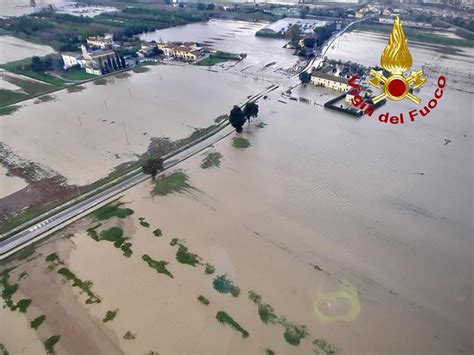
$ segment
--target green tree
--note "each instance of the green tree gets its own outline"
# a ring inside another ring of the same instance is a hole
[[[152,158],[150,157],[146,159],[142,165],[142,169],[143,173],[151,175],[153,180],[155,179],[159,171],[163,170],[163,160],[160,158]]]
[[[247,118],[249,125],[250,123],[250,121],[251,117],[255,117],[254,118],[258,116],[259,109],[257,104],[254,102],[248,102],[245,106],[243,111],[246,118]]]
[[[236,130],[237,134],[242,132],[242,127],[244,124],[246,120],[244,113],[242,110],[239,106],[234,106],[231,111],[229,115],[229,120],[231,124]]]
[[[209,3],[207,6],[207,10],[210,10],[211,11],[215,9],[215,5],[213,3]]]
[[[299,76],[300,81],[305,84],[310,82],[311,78],[311,74],[305,71],[304,71],[300,73]]]
[[[203,3],[198,3],[197,8],[199,10],[206,10],[207,6]]]

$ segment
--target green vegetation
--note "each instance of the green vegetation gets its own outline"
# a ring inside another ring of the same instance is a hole
[[[31,328],[35,329],[36,331],[39,328],[46,318],[46,316],[44,315],[40,315],[30,322]]]
[[[109,219],[113,217],[117,217],[122,219],[127,217],[133,214],[135,212],[129,208],[121,208],[120,206],[125,203],[117,203],[115,204],[109,204],[102,207],[96,210],[91,214],[94,219],[101,221]]]
[[[12,105],[14,106],[9,106],[0,108],[0,117],[5,116],[11,115],[12,114],[19,110],[22,107],[18,105]]]
[[[142,261],[143,259],[149,266],[150,267],[154,269],[159,273],[164,274],[170,277],[170,278],[174,278],[174,277],[169,270],[167,270],[166,266],[170,263],[165,261],[160,261],[152,259],[151,257],[146,254],[145,253],[142,257]]]
[[[85,90],[86,87],[85,86],[77,85],[73,85],[75,86],[71,86],[67,87],[67,91],[70,93],[72,93],[79,92]]]
[[[172,238],[170,242],[170,246],[174,246],[178,244],[179,242],[180,244],[180,240],[177,238]]]
[[[5,346],[3,345],[5,344],[0,343],[0,355],[9,355],[9,353]]]
[[[206,263],[205,266],[205,273],[206,275],[210,275],[214,273],[216,269],[215,268],[214,266],[208,263]]]
[[[244,113],[240,107],[236,105],[234,105],[234,106],[230,112],[229,117],[229,121],[234,128],[235,128],[237,133],[241,133],[243,129],[242,128],[246,120]]]
[[[142,73],[149,72],[150,70],[150,69],[144,66],[139,66],[134,68],[131,70],[135,73]]]
[[[57,98],[53,95],[46,94],[46,95],[41,96],[37,98],[34,102],[34,104],[38,104],[48,102],[55,101],[56,99]]]
[[[256,304],[258,308],[258,312],[260,318],[264,324],[278,324],[284,327],[284,333],[283,335],[286,342],[292,345],[297,346],[300,344],[301,340],[308,337],[309,333],[306,326],[302,325],[297,325],[290,322],[284,317],[280,317],[275,314],[273,307],[268,304],[262,303],[262,297],[255,292],[251,290],[248,294],[250,300]]]
[[[228,325],[234,329],[240,332],[243,338],[247,338],[250,334],[244,329],[230,316],[225,312],[224,311],[220,311],[216,313],[216,318],[221,324]]]
[[[243,111],[244,115],[247,119],[247,120],[250,125],[250,120],[251,118],[255,118],[257,117],[259,112],[259,108],[257,104],[253,101],[250,101],[245,104]]]
[[[299,74],[299,78],[302,83],[305,84],[309,83],[311,79],[311,74],[306,71],[304,71]]]
[[[211,167],[219,167],[222,156],[219,152],[211,152],[207,154],[207,155],[203,160],[201,164],[201,168],[206,169],[210,168]]]
[[[128,331],[124,334],[123,338],[127,340],[134,340],[136,338],[136,334],[134,334],[129,331]]]
[[[217,277],[214,279],[213,284],[214,289],[221,293],[225,294],[229,293],[234,297],[238,297],[240,294],[240,288],[234,285],[233,281],[228,279],[226,274]]]
[[[140,225],[142,225],[144,227],[149,228],[150,226],[151,225],[147,222],[146,221],[144,217],[140,217],[139,220]]]
[[[321,339],[315,339],[313,342],[313,344],[319,348],[321,350],[327,355],[333,355],[337,354],[337,349],[326,341],[327,340]]]
[[[112,321],[116,316],[119,310],[117,309],[113,310],[108,310],[105,316],[102,321],[105,323],[106,322]]]
[[[410,45],[410,41],[415,41],[433,44],[449,46],[450,47],[454,46],[461,47],[474,47],[474,40],[455,38],[451,38],[440,35],[434,32],[422,31],[417,29],[404,27],[404,31]],[[381,33],[388,34],[391,32],[392,26],[385,25],[379,24],[364,24],[358,23],[352,27],[352,30],[368,31]]]
[[[182,25],[189,23],[208,19],[208,14],[190,10],[174,9],[169,7],[140,5],[136,3],[128,8],[123,4],[117,4],[123,11],[112,13],[103,13],[94,17],[81,17],[48,11],[41,11],[30,15],[0,19],[0,28],[14,32],[16,36],[30,41],[49,45],[59,51],[75,51],[80,43],[81,39],[99,34],[103,35],[107,32],[111,32],[116,40],[126,40],[144,32],[152,31],[163,28]]]
[[[95,78],[97,78],[97,76],[92,74],[86,73],[84,69],[80,68],[69,68],[69,69],[65,71],[60,73],[61,77],[67,80],[74,81],[82,81],[89,80]]]
[[[237,54],[230,53],[226,52],[217,51],[216,53],[210,53],[208,57],[206,57],[195,63],[195,65],[202,66],[212,66],[223,62],[232,61],[236,61],[241,60],[241,57]]]
[[[44,72],[44,71],[49,69],[50,64],[42,64],[49,61],[49,60],[54,61],[54,55],[49,55],[41,58],[37,57],[28,58],[24,59],[3,64],[0,65],[0,67],[12,73],[22,75],[50,84],[59,88],[63,87],[68,83],[64,80],[50,75]],[[40,64],[35,64],[35,59],[40,61]],[[1,19],[0,21],[0,27],[1,25]],[[50,88],[54,90],[54,87]]]
[[[31,299],[22,299],[20,300],[19,300],[16,306],[19,312],[24,313],[26,313],[27,310],[32,301]]]
[[[197,301],[205,305],[209,305],[210,303],[210,301],[205,297],[201,295],[199,295],[197,299],[199,300]]]
[[[236,138],[234,138],[232,142],[233,147],[240,149],[245,149],[249,147],[250,147],[250,143],[247,139],[240,137]]]
[[[105,240],[113,243],[114,247],[118,248],[122,250],[124,256],[129,257],[134,253],[131,248],[132,244],[124,241],[127,239],[123,237],[123,230],[118,227],[112,227],[108,229],[104,230],[99,233],[95,230],[102,224],[99,224],[94,227],[87,229],[88,235],[93,239],[97,241]]]
[[[54,252],[50,254],[44,259],[48,262],[52,262],[59,261],[59,258],[56,253],[54,253]]]
[[[275,355],[275,352],[272,350],[268,348],[267,348],[265,349],[264,350],[266,355]]]
[[[157,237],[161,237],[162,236],[162,232],[161,229],[158,228],[153,231],[153,235]]]
[[[17,280],[19,281],[27,277],[28,275],[29,274],[25,271],[23,272],[19,275]]]
[[[2,298],[4,301],[5,306],[7,306],[10,310],[15,311],[17,306],[13,303],[12,299],[13,295],[17,292],[18,288],[18,284],[10,284],[9,279],[9,270],[4,270],[1,276],[1,284],[3,288],[2,293]]]
[[[143,173],[148,174],[152,176],[152,180],[155,180],[156,176],[157,175],[159,171],[163,170],[163,159],[159,158],[147,157],[142,163],[142,169]]]
[[[60,335],[54,335],[43,341],[43,344],[45,348],[48,355],[53,354],[55,354],[54,347],[56,344],[60,339]]]
[[[24,100],[28,98],[28,95],[10,90],[4,89],[0,89],[0,105],[3,106],[7,106],[18,102]]]
[[[186,191],[194,189],[189,183],[189,178],[183,171],[178,171],[168,175],[157,181],[154,189],[154,193],[163,196],[176,192],[180,193]]]
[[[96,303],[100,303],[101,299],[91,290],[93,285],[92,281],[84,281],[79,278],[71,271],[67,268],[64,267],[56,271],[61,275],[67,280],[72,282],[72,287],[78,287],[81,291],[86,293],[88,297],[85,303],[88,304]]]
[[[18,260],[22,260],[26,259],[35,253],[35,248],[33,244],[31,244],[18,251],[15,255],[16,259]]]

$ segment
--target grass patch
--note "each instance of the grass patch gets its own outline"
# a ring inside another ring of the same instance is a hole
[[[35,253],[35,248],[33,244],[31,244],[20,250],[15,254],[15,258],[18,260],[22,260],[26,259]]]
[[[17,292],[18,288],[18,284],[10,284],[9,279],[9,270],[6,270],[2,273],[1,284],[3,288],[2,293],[2,299],[4,300],[5,306],[7,306],[10,310],[15,311],[17,306],[13,303],[12,299],[13,295]]]
[[[20,60],[11,62],[0,65],[0,68],[6,69],[8,71],[17,74],[22,75],[41,81],[51,84],[58,87],[63,87],[67,82],[63,79],[52,76],[44,72],[37,72],[30,69],[32,68],[28,68],[28,65],[31,64],[32,59],[30,58]]]
[[[150,69],[144,66],[139,66],[134,68],[131,70],[135,73],[142,73],[149,72],[150,70]]]
[[[199,295],[197,299],[198,299],[198,302],[202,303],[200,304],[209,305],[210,303],[210,302],[205,296]]]
[[[239,55],[234,54],[225,52],[215,52],[217,53],[212,53],[207,57],[195,63],[195,65],[202,66],[210,66],[221,63],[233,60],[239,60],[241,59]]]
[[[93,81],[94,85],[103,86],[101,85],[106,85],[108,84],[108,80],[105,78],[101,78]]]
[[[45,348],[48,355],[51,354],[55,354],[54,347],[56,344],[60,339],[60,335],[54,335],[43,341],[43,344]]]
[[[189,178],[184,172],[178,171],[159,179],[155,184],[154,193],[163,196],[176,192],[179,193],[193,189],[194,189],[188,182]]]
[[[34,104],[38,104],[47,102],[51,102],[56,100],[56,97],[53,95],[46,94],[46,95],[41,96],[37,98],[34,102]]]
[[[140,225],[142,225],[144,227],[149,228],[150,226],[151,225],[147,222],[146,221],[144,217],[140,217],[139,220]]]
[[[0,89],[0,106],[7,106],[24,100],[28,98],[28,95],[23,94],[15,91],[4,89]]]
[[[108,241],[113,243],[114,247],[118,248],[122,250],[124,256],[129,257],[134,253],[131,248],[132,244],[128,242],[124,242],[127,240],[123,236],[123,230],[118,227],[112,227],[108,229],[104,230],[99,233],[95,230],[102,224],[99,224],[94,227],[87,229],[88,235],[93,239],[97,241],[101,241],[103,240]]]
[[[241,333],[242,337],[243,338],[247,338],[250,334],[244,329],[230,316],[225,312],[223,311],[218,311],[216,315],[216,319],[222,324],[227,325],[239,332]]]
[[[240,149],[245,149],[249,147],[250,147],[250,143],[247,139],[240,137],[236,138],[234,138],[232,142],[233,147]]]
[[[234,285],[233,281],[227,278],[227,275],[222,275],[217,277],[216,277],[213,282],[213,286],[216,291],[226,294],[229,293],[234,297],[238,297],[240,294],[240,288]]]
[[[86,89],[86,87],[81,85],[73,85],[75,86],[71,86],[67,87],[67,91],[70,93],[73,93],[82,91]]]
[[[153,235],[156,237],[160,237],[162,236],[162,232],[161,229],[158,228],[153,231]]]
[[[164,274],[170,277],[170,278],[174,278],[174,277],[169,270],[167,270],[166,266],[170,263],[165,261],[160,261],[152,259],[151,257],[146,254],[145,253],[142,257],[142,261],[143,259],[148,265],[150,267],[154,269],[159,273]]]
[[[124,334],[123,338],[127,340],[134,340],[136,338],[136,334],[134,334],[129,331],[128,331]]]
[[[56,253],[54,253],[54,252],[50,254],[44,259],[48,262],[52,262],[59,261],[59,258]]]
[[[188,248],[182,243],[178,243],[178,249],[176,253],[176,260],[180,263],[190,265],[194,267],[197,265],[201,265],[201,261],[202,259],[196,254],[189,252]]]
[[[36,331],[39,328],[46,318],[46,316],[44,315],[40,315],[30,322],[31,328],[35,329]]]
[[[203,160],[200,166],[202,167],[200,168],[207,169],[213,167],[219,167],[220,165],[221,160],[222,156],[223,155],[218,152],[210,152]]]
[[[313,342],[313,344],[319,348],[321,350],[327,355],[333,355],[337,354],[337,349],[326,341],[327,340],[321,339],[315,339]]]
[[[12,105],[14,106],[9,106],[0,108],[0,117],[4,116],[8,116],[18,111],[21,107],[20,105]]]
[[[19,312],[23,313],[27,313],[26,312],[32,301],[31,299],[21,299],[17,304],[16,306]]]
[[[83,81],[92,79],[98,77],[95,75],[87,73],[84,69],[78,68],[71,68],[61,73],[60,74],[61,77],[67,80],[78,81]]]
[[[297,346],[300,344],[301,340],[308,337],[309,333],[306,326],[302,325],[298,325],[290,322],[284,317],[280,317],[275,314],[273,307],[268,304],[262,303],[262,297],[255,292],[251,290],[248,295],[250,300],[256,304],[258,308],[259,317],[264,324],[278,324],[284,327],[284,332],[283,336],[286,342],[292,345]]]
[[[109,219],[113,217],[117,217],[122,219],[127,217],[133,214],[135,212],[129,208],[121,208],[120,206],[125,203],[117,203],[115,204],[109,204],[102,207],[98,209],[91,214],[94,219],[101,221]]]
[[[205,266],[205,273],[206,275],[210,275],[214,273],[216,269],[215,268],[214,266],[208,263],[206,263]]]
[[[119,310],[117,309],[113,310],[111,310],[107,311],[105,316],[104,317],[102,321],[105,323],[106,322],[112,321],[116,316]]]
[[[72,282],[72,287],[78,287],[81,291],[86,293],[88,297],[85,303],[88,304],[96,303],[100,303],[102,299],[91,290],[93,285],[92,281],[84,281],[79,278],[71,271],[65,267],[58,270],[57,272],[61,275],[67,280]]]

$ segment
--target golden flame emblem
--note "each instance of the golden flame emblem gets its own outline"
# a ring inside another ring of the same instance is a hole
[[[422,101],[412,93],[412,90],[421,86],[426,80],[423,76],[422,69],[414,71],[407,77],[403,74],[409,70],[414,62],[408,47],[408,43],[399,17],[397,17],[394,22],[388,43],[382,54],[380,63],[383,68],[391,74],[388,78],[384,76],[382,71],[371,70],[368,82],[373,86],[380,89],[383,83],[383,92],[372,99],[373,102],[376,103],[387,97],[396,101],[402,100],[406,97],[417,104]]]

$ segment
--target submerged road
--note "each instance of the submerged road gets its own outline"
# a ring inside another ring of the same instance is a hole
[[[34,225],[27,229],[23,230],[0,242],[0,259],[8,253],[40,236],[58,226],[65,226],[67,222],[85,212],[90,211],[96,206],[114,197],[128,189],[146,180],[152,178],[140,172],[121,182],[77,203]],[[164,171],[193,156],[231,134],[235,130],[230,126],[226,126],[222,129],[206,139],[164,161]]]

